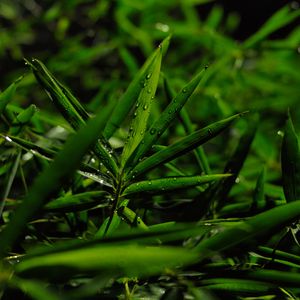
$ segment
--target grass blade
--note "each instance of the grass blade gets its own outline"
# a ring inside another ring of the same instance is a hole
[[[269,18],[266,22],[256,33],[251,36],[244,42],[243,47],[245,48],[249,48],[253,47],[258,43],[263,40],[275,31],[287,25],[296,19],[300,16],[300,12],[299,10],[291,11],[289,7],[290,6],[285,6]]]
[[[56,280],[60,276],[68,277],[74,274],[83,273],[88,273],[92,274],[101,271],[113,271],[120,276],[126,276],[130,277],[137,276],[154,275],[159,274],[167,267],[169,268],[188,264],[196,260],[197,256],[194,252],[187,249],[171,247],[146,247],[134,245],[99,245],[96,246],[61,252],[25,259],[16,266],[16,273],[23,277],[29,278],[30,277],[44,277],[50,280]]]
[[[205,174],[210,174],[211,172],[210,167],[203,148],[200,146],[195,149],[194,152],[196,159],[201,169],[202,170],[203,170]],[[193,131],[193,125],[191,120],[185,107],[183,107],[179,114],[184,128],[186,133],[190,135]],[[166,93],[167,96],[170,102],[175,97],[175,93],[172,89],[166,77],[164,77],[164,86]]]
[[[193,78],[177,95],[166,108],[162,113],[158,120],[155,121],[153,125],[149,128],[144,137],[144,138],[135,150],[130,157],[127,162],[127,166],[134,166],[138,161],[141,158],[149,151],[151,147],[159,138],[168,127],[171,123],[178,115],[184,105],[193,93],[197,87],[205,71],[203,70]]]
[[[76,169],[80,164],[82,158],[92,145],[93,147],[97,140],[101,131],[105,124],[105,119],[99,115],[93,119],[91,119],[87,125],[80,129],[76,135],[71,137],[66,143],[62,151],[61,150],[52,163],[38,176],[23,202],[17,209],[12,219],[1,233],[0,236],[0,253],[2,257],[16,242],[24,230],[28,221],[41,209],[60,188],[63,182],[72,176]]]
[[[128,115],[130,111],[137,99],[142,89],[141,82],[146,77],[149,72],[149,68],[153,63],[156,57],[162,48],[163,52],[166,52],[167,48],[168,48],[171,36],[168,36],[161,44],[161,48],[156,49],[152,54],[146,61],[132,81],[126,91],[123,95],[118,104],[115,108],[109,120],[108,121],[103,133],[105,138],[109,139],[113,134],[120,126],[120,125]]]
[[[34,58],[31,62],[27,61],[27,62],[31,67],[34,74],[37,80],[47,93],[61,113],[65,119],[69,122],[73,129],[78,130],[80,126],[84,125],[86,120],[88,119],[88,114],[81,105],[78,101],[71,93],[71,92],[60,83],[58,81],[50,72],[42,62]],[[115,175],[117,172],[118,168],[114,159],[113,160],[112,151],[108,146],[107,142],[103,138],[100,134],[99,136],[99,140],[96,144],[94,150],[95,153],[108,170],[112,172]]]
[[[254,118],[249,120],[247,129],[240,139],[239,143],[234,153],[227,163],[224,169],[224,173],[230,173],[234,175],[227,178],[217,183],[211,187],[211,191],[208,195],[208,198],[214,199],[214,205],[217,210],[221,208],[226,202],[227,197],[231,189],[235,183],[235,181],[246,159],[256,132],[258,124],[258,120],[255,114]]]
[[[283,186],[285,197],[287,201],[294,201],[300,198],[300,161],[299,142],[289,113],[288,118],[285,126],[284,135],[282,143],[281,154],[281,162],[282,174]]]
[[[230,254],[228,251],[234,248],[243,251],[247,251],[241,247],[242,245],[248,248],[254,247],[256,245],[265,237],[270,237],[279,230],[292,223],[300,217],[300,201],[298,200],[281,206],[273,208],[237,225],[213,236],[205,240],[198,245],[197,248],[201,256],[201,260],[211,256],[212,255],[226,251]]]
[[[233,116],[214,123],[189,135],[186,137],[162,150],[159,151],[141,162],[128,174],[127,179],[132,179],[156,167],[169,161],[190,151],[211,139],[227,128],[237,119],[242,116],[242,114],[238,114]]]
[[[122,155],[121,160],[121,164],[123,167],[127,160],[140,142],[143,138],[145,134],[147,125],[148,118],[150,114],[151,108],[158,83],[160,71],[162,55],[161,48],[155,57],[152,64],[148,68],[149,73],[144,77],[142,83],[143,87],[139,95],[136,106],[133,118],[130,126],[129,135],[125,144]]]
[[[122,195],[125,196],[136,193],[148,192],[155,193],[160,193],[163,191],[171,191],[175,189],[182,189],[196,186],[212,182],[220,179],[226,177],[230,176],[230,174],[212,174],[214,175],[192,176],[180,176],[164,178],[157,179],[151,180],[141,181],[130,185],[124,190]]]
[[[105,198],[103,197],[108,194],[107,193],[103,191],[93,191],[89,192],[86,192],[78,194],[65,196],[64,197],[60,197],[47,203],[44,207],[44,209],[48,211],[67,212],[71,212],[84,210],[97,206],[97,205],[105,202]]]
[[[7,105],[12,99],[15,94],[18,84],[22,79],[24,77],[20,77],[15,81],[8,87],[2,92],[0,94],[0,115],[3,113]]]

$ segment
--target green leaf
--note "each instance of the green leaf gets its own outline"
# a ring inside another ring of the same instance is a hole
[[[66,120],[69,122],[73,129],[78,130],[79,127],[83,125],[88,118],[88,114],[81,105],[78,101],[71,93],[71,92],[60,83],[58,81],[50,72],[42,62],[34,58],[31,62],[27,61],[27,62],[31,67],[34,74],[37,80],[47,93]],[[109,147],[108,144],[100,134],[98,140],[95,146],[94,151],[105,167],[115,175],[117,172],[118,168],[114,159],[113,160],[112,151]]]
[[[290,116],[288,113],[288,118],[285,126],[284,135],[282,143],[281,154],[281,162],[282,174],[283,186],[285,197],[287,201],[294,201],[300,199],[300,159],[299,142]]]
[[[139,159],[143,157],[150,149],[152,145],[156,142],[163,133],[175,119],[187,101],[196,89],[205,71],[203,70],[193,78],[177,95],[165,109],[160,116],[159,119],[154,122],[148,130],[138,146],[129,158],[125,167],[130,167],[136,165]]]
[[[246,40],[243,45],[244,48],[250,48],[256,46],[256,44],[268,37],[270,34],[279,29],[287,25],[296,19],[300,16],[300,12],[299,9],[294,11],[291,11],[289,5],[285,6],[279,10],[267,20],[265,24],[255,33]]]
[[[258,244],[263,239],[269,238],[280,230],[292,223],[300,217],[300,201],[298,200],[269,210],[253,217],[246,221],[242,222],[235,226],[213,236],[203,241],[196,247],[199,252],[201,257],[201,261],[208,257],[226,251],[230,255],[229,250],[236,249],[240,249],[240,253],[247,250],[241,247],[242,245],[248,248],[248,249]]]
[[[203,148],[200,146],[195,149],[194,152],[196,159],[200,167],[206,174],[210,174],[211,172],[209,164],[205,153]],[[193,125],[188,113],[184,106],[180,112],[180,118],[186,133],[190,135],[193,131]],[[166,77],[164,77],[164,86],[166,94],[170,102],[175,97],[175,93],[172,89]]]
[[[38,256],[25,259],[16,265],[15,271],[19,276],[28,278],[32,277],[45,278],[49,280],[56,280],[60,277],[68,277],[74,274],[83,273],[91,273],[113,271],[118,275],[131,277],[135,276],[158,275],[167,268],[177,267],[175,266],[190,264],[196,260],[197,254],[189,249],[170,247],[157,247],[153,246],[149,247],[133,245],[94,245],[96,246]]]
[[[3,113],[8,103],[11,101],[15,94],[18,84],[22,79],[24,77],[21,77],[16,80],[8,87],[2,92],[0,94],[0,115]]]
[[[182,189],[196,186],[212,182],[220,179],[226,177],[230,176],[230,174],[213,174],[215,175],[191,176],[184,176],[186,177],[181,176],[164,178],[142,181],[130,185],[123,191],[122,195],[125,196],[136,193],[148,192],[155,193],[160,193],[163,191],[171,191],[175,189]]]
[[[104,125],[105,119],[102,115],[98,116],[90,120],[88,124],[79,130],[77,134],[68,139],[62,151],[60,151],[48,168],[41,173],[35,181],[21,205],[17,209],[12,219],[1,233],[0,236],[0,251],[2,257],[12,247],[24,230],[28,221],[55,195],[60,188],[63,182],[69,179],[73,174],[79,165],[83,157],[90,148],[95,144]]]
[[[168,36],[154,52],[149,57],[136,75],[133,80],[130,84],[112,113],[111,117],[108,121],[103,133],[105,138],[109,139],[113,134],[120,126],[120,125],[128,115],[130,111],[137,99],[143,87],[141,83],[147,75],[149,73],[149,69],[153,63],[157,55],[160,53],[161,49],[165,52],[168,48],[171,36]]]
[[[148,72],[141,82],[143,87],[138,97],[133,118],[130,126],[129,133],[127,140],[125,144],[121,158],[121,165],[124,166],[127,160],[140,142],[143,138],[145,134],[147,126],[147,122],[150,114],[151,108],[158,83],[160,71],[162,55],[162,50],[160,49],[153,62],[148,68]]]
[[[242,114],[238,114],[233,116],[214,123],[187,136],[183,138],[177,142],[171,145],[166,148],[159,151],[148,158],[142,161],[130,172],[126,178],[127,180],[136,178],[138,176],[154,168],[171,160],[188,152],[211,139],[227,128],[238,118],[242,116]]]
[[[223,206],[226,202],[228,194],[235,183],[240,171],[241,170],[250,150],[250,148],[256,132],[258,124],[258,117],[259,116],[255,115],[248,120],[248,125],[246,130],[243,134],[239,141],[238,145],[230,159],[228,161],[224,169],[223,173],[230,173],[234,175],[224,179],[212,186],[209,194],[208,192],[208,198],[214,199],[214,205],[217,210]]]
[[[265,168],[263,167],[262,171],[261,171],[257,180],[256,185],[254,192],[253,199],[253,209],[258,208],[260,205],[261,204],[265,202],[264,183],[265,185]]]
[[[105,198],[108,192],[102,191],[91,191],[73,195],[69,195],[62,197],[60,197],[47,203],[43,208],[48,211],[67,212],[71,212],[89,209],[103,203],[107,202]]]

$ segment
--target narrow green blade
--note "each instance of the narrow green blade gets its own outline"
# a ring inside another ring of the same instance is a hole
[[[248,251],[241,247],[242,245],[248,249],[258,244],[263,239],[271,236],[286,226],[291,224],[300,217],[300,201],[299,200],[280,206],[259,214],[252,218],[213,236],[205,240],[196,247],[200,254],[202,260],[215,254],[227,250],[228,255],[230,255],[229,249],[241,249],[239,252]]]
[[[140,143],[130,157],[127,162],[127,167],[135,166],[139,159],[143,157],[150,149],[152,145],[156,142],[163,133],[175,119],[178,115],[184,105],[193,93],[197,87],[205,71],[203,70],[193,78],[177,95],[165,109],[162,113],[158,120],[157,119],[148,130]]]
[[[101,131],[105,124],[105,118],[99,115],[95,118],[90,120],[88,124],[79,130],[77,134],[71,137],[66,143],[62,151],[60,151],[48,168],[41,173],[35,181],[21,205],[17,209],[12,219],[1,233],[0,236],[0,251],[2,257],[12,247],[21,235],[25,228],[27,223],[50,199],[60,188],[63,182],[70,178],[80,164],[81,161],[86,152],[95,144]]]
[[[18,84],[21,80],[24,77],[20,77],[15,81],[8,87],[2,92],[0,94],[0,116],[4,111],[5,109],[7,104],[11,101],[16,91]]]
[[[90,192],[86,192],[78,194],[61,197],[51,201],[46,204],[43,209],[48,211],[63,212],[72,212],[84,210],[97,206],[98,204],[105,203],[105,196],[107,193],[103,191],[92,191]]]
[[[31,67],[34,74],[37,80],[47,93],[66,120],[69,122],[73,129],[78,130],[79,127],[83,125],[88,118],[88,114],[81,105],[78,101],[71,93],[71,92],[60,83],[58,81],[50,72],[42,62],[34,58],[31,62],[27,61],[27,62]],[[112,154],[112,149],[109,148],[108,144],[100,134],[99,139],[95,146],[94,151],[95,153],[108,170],[111,171],[114,176],[117,172],[118,168]]]
[[[162,49],[164,53],[168,48],[171,36],[168,36],[154,52],[149,57],[136,75],[133,80],[130,84],[117,105],[114,110],[104,130],[104,138],[109,139],[113,134],[120,126],[120,125],[128,115],[130,111],[137,99],[143,87],[141,83],[149,72],[149,68],[152,64],[155,58]]]
[[[254,46],[258,43],[266,38],[272,33],[277,30],[287,25],[296,19],[300,16],[300,10],[291,11],[289,6],[288,5],[283,7],[283,8],[279,10],[267,20],[265,24],[255,33],[246,40],[243,45],[244,48],[250,48]]]
[[[139,163],[128,175],[126,179],[132,179],[156,167],[169,161],[190,151],[211,139],[227,128],[237,119],[242,116],[242,114],[238,114],[233,116],[214,123],[189,135],[177,142],[161,150],[149,157]]]
[[[129,185],[123,192],[123,196],[132,194],[137,193],[149,192],[154,193],[160,193],[163,191],[171,191],[175,189],[182,189],[196,186],[212,182],[220,179],[226,177],[230,176],[230,174],[212,174],[214,175],[192,176],[180,176],[164,178],[142,181]]]
[[[282,174],[283,186],[285,197],[288,202],[300,199],[300,161],[299,142],[290,116],[288,113],[288,118],[285,126],[284,135],[282,143],[281,154],[281,162]]]
[[[51,280],[56,280],[61,276],[68,277],[78,273],[93,274],[96,272],[105,272],[110,271],[114,272],[116,276],[128,276],[126,277],[156,275],[161,273],[166,268],[171,268],[181,265],[186,265],[196,260],[197,254],[189,249],[185,249],[177,247],[148,247],[133,245],[115,245],[101,245],[56,253],[25,259],[16,265],[16,272],[19,276],[27,278],[42,277]]]
[[[206,174],[210,174],[211,172],[209,164],[205,153],[203,148],[200,146],[195,149],[194,152],[196,159],[200,167]],[[188,113],[184,106],[180,112],[180,118],[181,120],[186,133],[190,135],[193,131],[193,125]],[[175,93],[171,87],[166,77],[164,77],[164,86],[166,94],[170,102],[175,97]]]
[[[162,51],[160,50],[155,57],[152,64],[148,68],[149,73],[144,77],[141,83],[143,86],[139,95],[136,106],[133,118],[131,123],[128,137],[124,147],[121,159],[121,164],[123,167],[127,160],[140,142],[144,137],[146,130],[147,126],[147,122],[150,114],[151,108],[158,83],[160,71],[162,55]]]

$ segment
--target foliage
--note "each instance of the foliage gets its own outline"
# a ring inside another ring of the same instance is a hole
[[[0,244],[1,264],[0,283],[2,299],[222,299],[294,299],[300,298],[299,279],[300,247],[297,237],[300,212],[299,183],[299,145],[297,131],[299,112],[293,109],[297,106],[299,87],[299,57],[297,51],[300,39],[300,31],[297,27],[281,40],[270,40],[272,33],[298,19],[300,12],[286,6],[273,15],[258,31],[243,42],[238,43],[229,36],[238,24],[236,15],[225,16],[220,6],[213,6],[207,18],[201,19],[196,12],[208,1],[123,1],[45,1],[45,7],[34,2],[25,8],[31,12],[27,17],[20,2],[3,1],[0,5],[0,15],[9,22],[19,20],[23,22],[23,27],[17,23],[1,32],[0,56],[8,52],[16,62],[25,56],[26,74],[16,67],[0,81],[7,86],[0,94],[0,155],[1,219]],[[44,32],[51,37],[51,47],[58,47],[51,57],[46,51],[31,51],[35,58],[29,58],[25,45],[38,45]],[[71,38],[72,27],[86,19],[86,31],[93,36],[94,43],[90,46],[79,29]],[[99,23],[110,18],[115,21],[112,33],[105,27],[96,33]],[[23,30],[39,24],[42,30]],[[291,113],[285,114],[289,105]]]

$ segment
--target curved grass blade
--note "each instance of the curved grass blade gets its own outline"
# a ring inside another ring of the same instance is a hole
[[[242,245],[249,249],[259,244],[262,239],[265,238],[270,237],[278,231],[292,223],[300,217],[300,201],[298,200],[269,210],[259,214],[246,221],[242,222],[235,226],[213,236],[203,241],[196,247],[201,256],[200,261],[217,253],[221,253],[226,250],[229,256],[230,254],[229,250],[234,249],[240,249],[240,251],[246,251],[245,248],[241,248]]]
[[[73,129],[78,130],[80,126],[84,125],[86,120],[88,119],[88,114],[80,104],[76,98],[71,94],[71,92],[60,83],[59,83],[42,62],[34,58],[31,62],[27,61],[27,62],[31,67],[34,74],[37,80],[40,84],[45,90],[65,119],[69,122]],[[112,150],[108,146],[106,142],[100,134],[99,136],[99,140],[95,146],[94,151],[95,153],[108,170],[112,172],[115,175],[118,169],[117,165],[112,155]]]
[[[67,141],[63,149],[58,154],[48,168],[41,173],[35,181],[21,205],[17,209],[12,219],[0,234],[0,256],[4,256],[7,251],[14,245],[24,230],[28,221],[41,209],[60,188],[63,182],[70,178],[80,164],[83,157],[86,153],[96,142],[102,129],[105,124],[105,119],[103,115],[99,115],[89,121],[87,125],[82,128],[73,136]],[[105,115],[109,113],[105,111]]]
[[[272,33],[277,30],[287,25],[296,19],[300,17],[300,13],[299,9],[294,11],[290,10],[289,6],[284,6],[283,8],[279,10],[267,20],[265,24],[255,33],[246,40],[243,45],[244,48],[249,48],[253,47],[258,43],[266,38]]]
[[[102,203],[108,202],[104,198],[108,193],[104,191],[91,191],[93,192],[88,192],[60,197],[47,203],[43,209],[48,211],[65,212],[69,212],[80,211],[92,208]]]
[[[208,198],[214,199],[214,205],[217,210],[221,208],[226,202],[227,197],[231,189],[235,183],[237,177],[246,159],[248,154],[257,129],[258,123],[258,115],[253,115],[255,116],[248,121],[248,127],[245,132],[242,136],[234,153],[227,163],[224,169],[224,173],[229,173],[233,174],[233,176],[226,178],[212,186],[211,190],[208,194]],[[206,202],[209,203],[209,201]]]
[[[19,83],[23,78],[23,77],[24,76],[20,77],[16,80],[3,91],[0,94],[0,115],[3,113],[8,103],[11,101],[15,94],[17,87]]]
[[[150,56],[146,61],[132,81],[126,91],[123,95],[118,104],[115,108],[109,120],[108,121],[103,134],[106,139],[109,139],[113,134],[120,126],[120,125],[128,115],[142,89],[141,82],[146,77],[149,72],[149,68],[153,63],[156,57],[161,51],[166,52],[167,48],[168,48],[171,36],[168,36],[154,52]]]
[[[201,169],[202,170],[203,170],[205,174],[210,174],[211,172],[209,164],[205,153],[203,148],[200,146],[201,147],[197,147],[194,151],[195,157]],[[191,120],[185,107],[183,107],[180,112],[179,115],[184,128],[187,134],[191,134],[193,131],[193,126]],[[175,97],[175,93],[172,89],[166,77],[164,77],[164,86],[166,94],[170,102]]]
[[[231,125],[234,121],[244,114],[238,114],[233,116],[214,123],[187,136],[179,141],[156,153],[142,161],[128,174],[126,178],[127,180],[135,178],[140,175],[156,167],[169,161],[190,151],[200,145],[206,142],[216,136],[221,132]]]
[[[152,146],[169,126],[171,123],[178,115],[184,105],[196,89],[198,85],[204,74],[204,70],[203,70],[193,78],[177,95],[165,109],[160,116],[158,120],[156,120],[148,130],[142,140],[138,146],[129,158],[125,167],[135,166],[138,161],[149,151]]]
[[[142,88],[138,98],[133,118],[131,123],[128,137],[124,147],[123,152],[121,158],[121,166],[124,166],[127,160],[140,142],[143,138],[145,134],[148,120],[150,114],[151,108],[158,83],[160,71],[162,55],[162,51],[161,48],[155,57],[152,64],[149,66],[148,71],[149,72],[143,79],[141,83],[143,87]]]
[[[122,195],[125,196],[136,193],[148,192],[155,193],[160,193],[163,191],[172,191],[175,189],[182,189],[196,186],[212,182],[230,176],[230,174],[213,174],[215,175],[192,176],[180,176],[164,178],[149,180],[137,182],[130,185],[123,191]]]
[[[96,272],[114,271],[116,275],[132,277],[135,276],[146,276],[159,274],[166,268],[175,267],[179,265],[186,265],[195,261],[197,257],[196,253],[187,249],[172,247],[146,247],[134,245],[120,245],[101,245],[56,253],[25,259],[16,265],[15,271],[19,276],[28,278],[41,277],[47,278],[47,280],[56,280],[61,276],[68,278],[74,274],[83,273],[93,274]]]
[[[216,278],[212,279],[201,280],[201,283],[206,289],[214,291],[223,291],[230,292],[233,298],[233,294],[248,296],[251,295],[271,295],[277,292],[278,294],[278,288],[275,284],[262,282],[253,280],[234,278]]]
[[[287,202],[296,200],[300,198],[300,159],[299,142],[289,113],[288,118],[285,126],[284,135],[282,143],[281,154],[281,160],[282,176],[284,193],[286,198]]]

